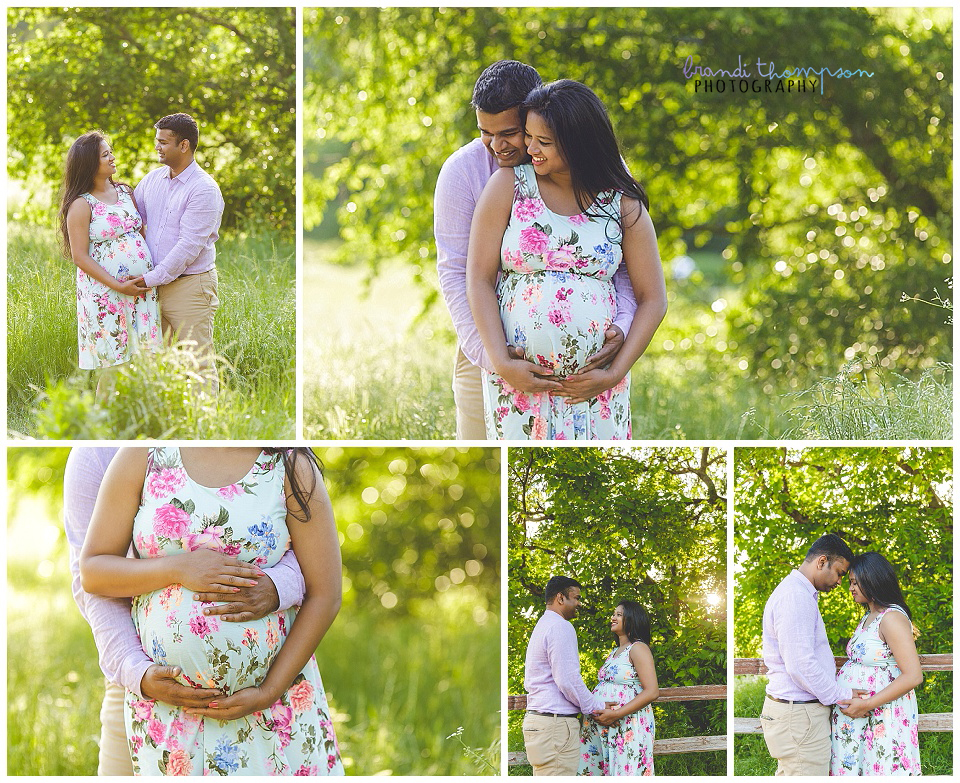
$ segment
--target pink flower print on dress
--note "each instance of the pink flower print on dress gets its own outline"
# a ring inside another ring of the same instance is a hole
[[[169,539],[178,540],[189,530],[190,516],[186,511],[171,504],[166,504],[157,508],[154,517],[154,532],[158,535]]]
[[[139,554],[149,557],[158,557],[160,554],[160,549],[156,540],[155,536],[151,535],[146,537],[138,533],[135,540],[136,548]]]
[[[186,473],[182,469],[176,468],[164,468],[150,474],[146,487],[148,492],[153,498],[157,499],[171,495],[177,492],[186,485]]]
[[[549,250],[544,253],[544,263],[548,269],[560,271],[570,269],[575,265],[576,259],[572,249],[569,245],[564,245],[554,250]]]
[[[590,219],[584,214],[580,213],[569,217],[569,221],[575,225],[583,225],[589,222]]]
[[[95,216],[103,216],[106,212],[106,206],[98,200],[92,209],[92,214]]]
[[[219,630],[219,623],[214,616],[209,617],[199,614],[191,617],[189,624],[190,629],[193,634],[201,638],[205,638],[215,631]]]
[[[533,227],[529,227],[524,229],[520,232],[519,243],[520,250],[526,253],[537,254],[543,254],[547,249],[549,245],[549,237],[542,231]]]
[[[515,219],[520,222],[530,222],[540,215],[543,211],[543,204],[539,199],[521,198],[515,202],[513,213]]]
[[[135,735],[130,740],[133,753],[138,753],[143,745],[143,739],[140,735]]]
[[[182,537],[182,543],[185,549],[192,551],[199,549],[209,549],[215,551],[223,551],[225,544],[223,538],[225,530],[222,526],[211,526],[198,533],[188,533]]]
[[[533,407],[529,396],[523,392],[518,392],[514,400],[514,407],[522,413],[529,411]]]
[[[116,228],[122,227],[123,223],[120,217],[113,213],[109,213],[111,214],[107,214],[105,219],[109,226]]]
[[[191,776],[190,759],[189,755],[185,749],[180,748],[171,752],[168,758],[165,773],[168,776]]]
[[[301,713],[311,708],[314,701],[314,689],[311,683],[306,680],[301,680],[288,691],[290,702],[295,713]]]
[[[158,720],[150,719],[147,725],[147,733],[156,745],[160,745],[166,736],[166,726]]]
[[[291,726],[293,719],[293,710],[277,701],[271,708],[271,716],[272,720],[271,730],[277,734],[280,742],[280,747],[284,748],[289,745],[291,738]]]
[[[134,711],[135,720],[141,722],[152,718],[154,702],[143,700],[132,701],[131,706]]]
[[[531,432],[531,438],[534,440],[545,440],[547,437],[547,424],[546,419],[540,416],[535,416],[532,423]]]
[[[303,763],[293,774],[293,776],[318,776],[319,772],[318,765],[312,765],[308,766]]]
[[[223,499],[229,501],[244,494],[244,490],[239,483],[235,483],[217,490],[217,495]]]

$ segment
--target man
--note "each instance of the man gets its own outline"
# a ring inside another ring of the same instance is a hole
[[[155,147],[161,167],[148,173],[135,189],[135,198],[146,225],[146,239],[155,267],[141,278],[143,286],[158,288],[163,333],[167,340],[188,340],[196,343],[197,356],[202,373],[209,378],[209,389],[215,396],[218,386],[213,355],[214,315],[218,307],[215,245],[222,217],[224,202],[217,184],[194,160],[199,138],[198,124],[189,114],[179,113],[164,117],[156,123]]]
[[[474,86],[472,104],[476,112],[480,136],[452,154],[443,165],[436,185],[434,211],[434,229],[437,248],[439,282],[457,333],[458,346],[453,382],[458,439],[486,440],[483,408],[481,368],[494,371],[485,352],[466,297],[466,263],[471,223],[477,202],[488,180],[498,168],[515,166],[529,161],[519,107],[531,90],[542,85],[541,77],[533,67],[511,60],[497,61],[485,69]],[[581,373],[608,365],[621,347],[637,307],[632,287],[625,266],[621,265],[614,277],[618,311],[617,319],[606,333],[603,348],[581,369]],[[523,358],[522,351],[511,348],[513,358]],[[576,391],[567,387],[560,392],[574,395]],[[539,374],[546,374],[543,367],[535,365]]]
[[[526,652],[524,686],[527,693],[527,708],[523,723],[523,733],[527,756],[535,775],[576,775],[580,754],[578,713],[593,714],[602,712],[606,705],[587,689],[581,677],[576,631],[570,621],[574,618],[580,605],[581,585],[570,577],[554,576],[548,582],[545,590],[546,610],[538,621],[530,638]]]
[[[70,549],[70,563],[74,598],[84,618],[91,626],[100,659],[100,667],[106,678],[106,689],[100,717],[102,726],[97,775],[132,776],[133,770],[124,722],[124,700],[125,688],[142,699],[151,699],[178,706],[206,707],[221,694],[215,689],[194,689],[178,683],[179,667],[157,665],[145,654],[132,619],[130,599],[108,598],[85,593],[80,586],[79,556],[93,513],[100,483],[117,449],[109,447],[73,448],[68,458],[64,480],[64,525]],[[218,615],[224,621],[244,621],[261,618],[274,611],[301,604],[304,594],[303,578],[293,552],[289,550],[273,568],[263,569],[269,578],[259,580],[254,587],[240,588],[239,592],[226,594],[205,593],[194,595],[197,600],[225,603],[203,609],[205,615]]]
[[[763,657],[769,677],[761,718],[763,733],[770,755],[778,761],[777,775],[828,775],[831,755],[831,704],[847,706],[853,696],[862,693],[837,684],[835,663],[818,605],[818,593],[830,591],[839,585],[853,558],[851,550],[839,536],[829,533],[816,540],[809,549],[801,566],[786,576],[773,592],[765,605],[762,628]]]

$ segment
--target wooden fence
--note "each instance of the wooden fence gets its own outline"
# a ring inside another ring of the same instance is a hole
[[[655,740],[653,749],[654,755],[661,755],[709,751],[725,751],[727,747],[727,736],[723,735],[674,738]],[[727,694],[726,685],[706,685],[702,686],[668,687],[660,688],[658,698],[655,703],[714,700],[725,699]],[[526,694],[508,696],[508,710],[526,710]],[[508,765],[513,766],[528,763],[525,752],[520,751],[508,752]]]
[[[930,732],[947,732],[953,730],[952,713],[931,713],[919,715],[919,730]],[[922,672],[953,671],[952,654],[929,654],[920,656]],[[739,658],[734,660],[734,675],[759,675],[766,674],[767,670],[761,659],[751,658]],[[734,734],[762,734],[760,718],[734,717]],[[834,657],[837,670],[847,661],[847,657]]]

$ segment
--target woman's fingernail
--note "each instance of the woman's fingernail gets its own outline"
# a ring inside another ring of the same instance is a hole
[[[214,708],[218,707],[218,702],[214,701],[215,702],[211,702],[209,706],[212,708]]]
[[[240,588],[238,587],[233,587],[232,590],[234,592],[239,592]]]

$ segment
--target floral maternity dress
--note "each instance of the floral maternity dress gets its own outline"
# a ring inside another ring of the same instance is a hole
[[[911,690],[899,698],[883,705],[862,718],[854,719],[845,715],[835,706],[832,712],[832,736],[831,775],[877,776],[882,775],[920,775],[917,702],[915,692]],[[901,674],[889,646],[879,636],[881,618],[888,611],[903,611],[899,606],[893,606],[885,609],[865,628],[863,618],[847,645],[848,660],[838,673],[838,681],[854,689],[866,690],[871,696],[884,689]]]
[[[276,775],[322,775],[343,774],[330,712],[315,660],[313,656],[289,690],[267,710],[228,722],[188,715],[180,709],[127,694],[126,726],[136,774],[194,775],[207,774]],[[150,452],[140,508],[134,522],[134,545],[138,558],[175,556],[200,548],[211,548],[265,568],[276,564],[288,546],[283,464],[280,455],[261,454],[244,479],[226,487],[210,488],[194,482],[185,471],[178,448],[156,448]],[[261,683],[296,618],[295,610],[277,611],[259,620],[231,623],[202,615],[203,604],[193,600],[193,592],[178,584],[134,598],[132,613],[145,652],[158,664],[181,666],[183,685],[223,688],[227,694]]]
[[[79,367],[88,370],[104,368],[130,361],[134,354],[145,348],[151,349],[159,346],[161,331],[157,291],[153,288],[143,297],[131,297],[118,292],[91,277],[78,267],[77,272],[77,295]],[[117,186],[118,202],[112,205],[100,201],[88,193],[82,195],[91,208],[88,253],[92,259],[117,279],[136,278],[154,268],[150,254],[141,232],[142,220],[128,191]]]
[[[612,191],[601,193],[587,212],[567,217],[551,211],[542,200],[532,164],[515,167],[515,189],[511,216],[502,241],[500,279],[497,289],[501,318],[508,343],[524,349],[526,358],[565,376],[576,372],[603,346],[605,330],[612,324],[617,312],[613,276],[622,261],[619,226],[614,218],[620,214],[620,193]],[[588,401],[571,405],[566,398],[543,393],[529,394],[515,390],[501,376],[485,371],[483,391],[487,437],[502,439],[556,439],[609,440],[630,438],[629,375],[613,388]]]
[[[580,739],[581,755],[577,774],[583,776],[648,776],[654,774],[653,747],[655,730],[652,706],[648,705],[608,727],[603,726],[588,716],[584,716]],[[638,696],[642,689],[637,673],[629,657],[631,644],[618,653],[614,651],[609,655],[598,673],[598,684],[593,692],[596,697],[606,702],[615,702],[617,707],[623,706]]]

